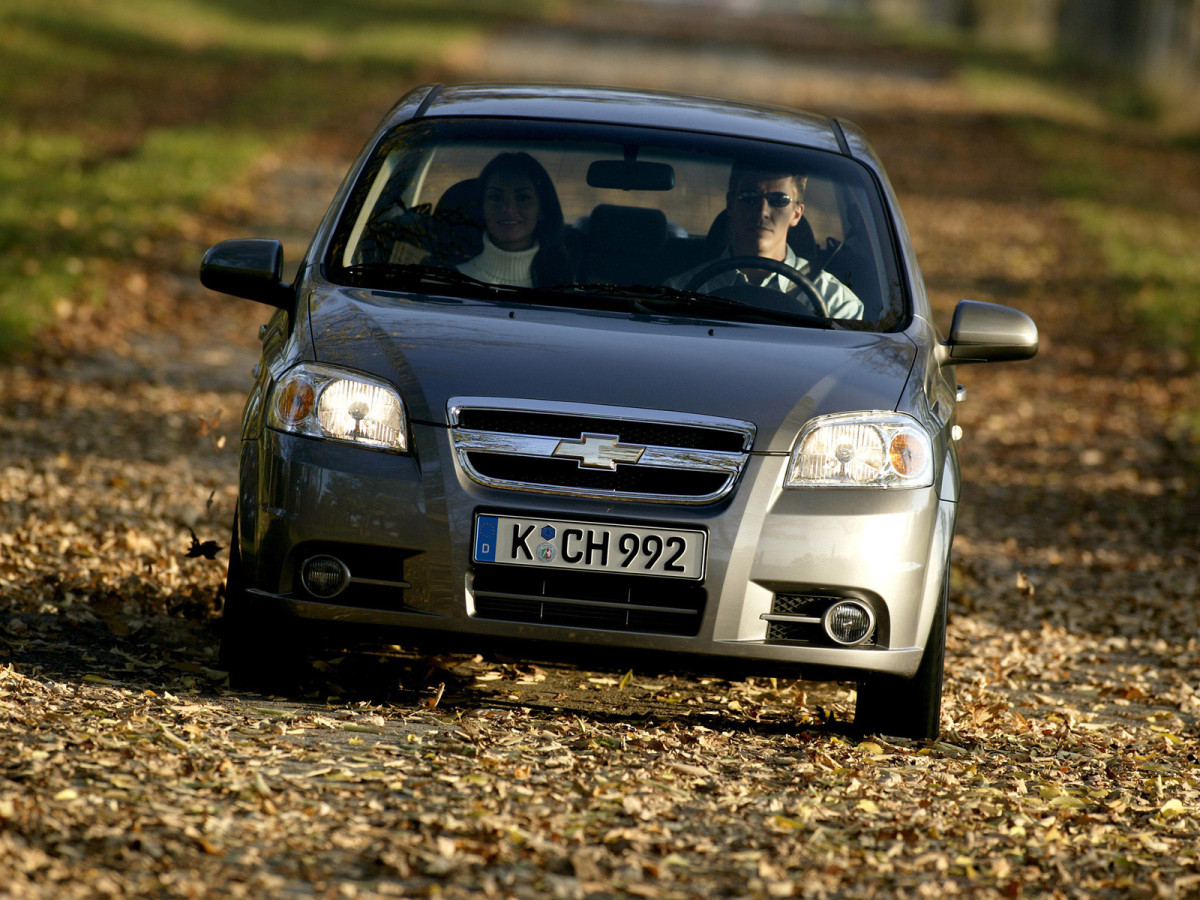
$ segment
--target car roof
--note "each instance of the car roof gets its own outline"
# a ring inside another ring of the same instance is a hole
[[[801,111],[715,98],[645,90],[561,85],[473,84],[448,86],[436,85],[416,90],[394,108],[391,125],[413,118],[464,117],[496,117],[514,119],[533,119],[640,126],[776,141],[836,152],[849,152],[839,124],[833,119]]]

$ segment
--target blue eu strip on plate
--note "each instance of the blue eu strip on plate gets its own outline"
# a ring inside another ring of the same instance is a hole
[[[494,562],[495,560],[498,525],[497,516],[481,516],[477,519],[475,548],[474,557],[475,561],[488,562]]]

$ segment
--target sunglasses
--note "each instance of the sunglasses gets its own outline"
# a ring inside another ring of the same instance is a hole
[[[793,198],[788,194],[780,192],[743,191],[735,194],[734,198],[737,203],[747,206],[759,206],[764,198],[770,207],[779,209],[784,208],[793,203]]]

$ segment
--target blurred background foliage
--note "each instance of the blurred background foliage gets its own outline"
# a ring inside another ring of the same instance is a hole
[[[897,28],[912,27],[927,35],[940,34],[956,43],[1014,51],[1098,78],[1114,104],[1123,106],[1128,114],[1147,116],[1166,111],[1175,116],[1180,114],[1194,126],[1200,111],[1195,92],[1200,83],[1200,0],[800,0],[800,4],[859,18],[870,18]]]
[[[360,143],[384,111],[449,50],[509,20],[545,15],[544,0],[294,0],[5,0],[0,5],[0,232],[0,357],[25,347],[40,328],[77,305],[102,302],[111,283],[136,265],[195,269],[198,256],[196,215],[225,187],[237,181],[260,155],[315,134],[350,136]]]
[[[1098,281],[1115,293],[1095,299],[1100,310],[1117,302],[1133,308],[1150,342],[1167,351],[1185,352],[1193,363],[1200,358],[1200,191],[1193,174],[1200,151],[1200,0],[801,0],[801,4],[872,24],[878,32],[905,43],[932,46],[959,59],[959,78],[982,105],[1010,121],[1044,169],[1044,186],[1095,245],[1108,269]]]
[[[348,161],[384,111],[411,85],[437,76],[440,61],[494,29],[519,20],[569,24],[573,10],[605,0],[246,0],[4,0],[0,5],[0,300],[0,357],[27,348],[40,329],[81,305],[105,303],[112,285],[138,270],[168,271],[190,280],[208,236],[202,223],[220,208],[222,194],[251,176],[256,161],[308,141],[333,142]],[[706,7],[781,15],[823,15],[849,23],[865,43],[924,45],[955,61],[958,79],[991,113],[1011,120],[1045,170],[1046,189],[1096,243],[1111,275],[1161,344],[1200,357],[1200,201],[1193,187],[1172,178],[1171,154],[1197,154],[1197,67],[1200,63],[1200,0],[689,0],[701,15]],[[656,3],[625,3],[630,18]]]

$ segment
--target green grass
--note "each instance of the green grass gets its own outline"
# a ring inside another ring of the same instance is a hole
[[[267,144],[261,137],[210,127],[149,129],[130,153],[93,163],[89,159],[89,145],[75,134],[23,134],[9,122],[0,127],[0,289],[0,353],[20,347],[61,307],[78,302],[102,302],[114,264],[152,258],[162,263],[161,240],[177,249],[175,264],[187,264],[176,236],[207,195],[235,177]]]
[[[1050,159],[1048,180],[1059,191],[1066,208],[1084,233],[1094,240],[1116,282],[1123,287],[1122,295],[1108,300],[1133,306],[1139,319],[1157,345],[1186,351],[1193,360],[1200,360],[1200,228],[1194,215],[1173,205],[1169,185],[1147,181],[1148,169],[1109,163],[1097,155],[1093,146],[1074,146],[1071,141],[1038,129],[1031,134],[1031,144],[1042,149],[1045,158]]]
[[[278,150],[316,132],[351,142],[365,139],[362,122],[376,119],[450,49],[509,19],[541,15],[550,0],[287,0],[5,0],[0,6],[0,229],[0,357],[24,348],[56,311],[78,303],[104,302],[108,287],[124,268],[150,263],[191,269],[199,249],[188,244],[189,226],[206,204],[241,180],[265,151]]]
[[[1150,147],[1140,142],[1126,143],[1105,134],[1068,130],[1045,123],[1031,123],[1022,128],[1028,143],[1046,169],[1045,181],[1085,235],[1093,240],[1121,294],[1104,301],[1131,305],[1152,341],[1159,346],[1184,351],[1194,360],[1200,360],[1200,221],[1185,185],[1180,185],[1170,176],[1172,156],[1196,156],[1192,152]]]
[[[1173,138],[1146,119],[1145,104],[1114,102],[1110,91],[1076,92],[1069,82],[1047,76],[1019,76],[983,67],[964,67],[961,80],[985,110],[1010,117],[1044,172],[1043,182],[1084,235],[1094,241],[1115,295],[1095,298],[1099,304],[1119,304],[1135,309],[1145,339],[1153,346],[1186,352],[1193,361],[1200,361],[1200,179],[1199,147]]]

